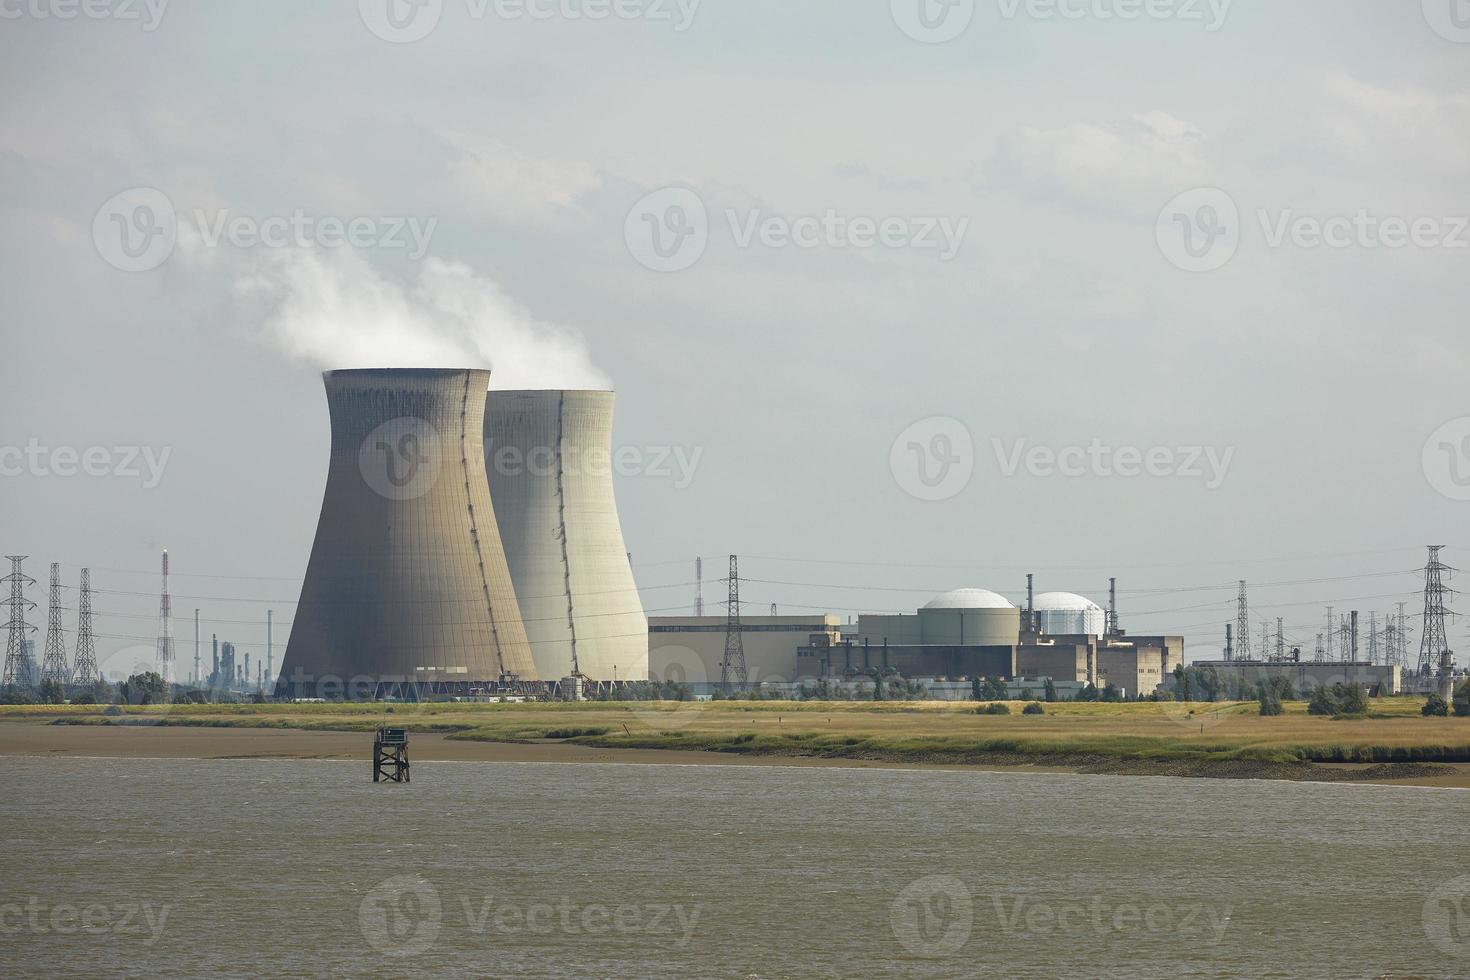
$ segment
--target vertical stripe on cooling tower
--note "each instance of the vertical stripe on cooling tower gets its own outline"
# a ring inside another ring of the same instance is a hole
[[[565,406],[566,392],[561,390],[558,397],[556,447],[556,489],[558,513],[558,525],[557,534],[559,538],[564,576],[564,588],[567,601],[568,626],[570,635],[572,670],[574,676],[580,675],[580,670],[577,655],[577,643],[565,514],[565,497],[563,455]]]
[[[498,633],[493,603],[488,585],[488,581],[473,503],[468,462],[466,438],[468,398],[471,386],[472,372],[466,372],[462,399],[460,433],[461,461],[464,474],[464,482],[471,535],[479,570],[501,679],[506,675],[505,664]]]

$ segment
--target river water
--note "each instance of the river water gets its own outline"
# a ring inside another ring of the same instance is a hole
[[[367,761],[0,759],[0,976],[275,976],[800,977],[896,976],[1345,977],[1470,975],[1470,880],[1464,845],[1470,795],[1463,791],[1258,781],[815,768],[420,763],[410,786],[371,784]]]

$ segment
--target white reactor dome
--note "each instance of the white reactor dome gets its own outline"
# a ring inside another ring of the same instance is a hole
[[[939,610],[972,609],[1008,609],[1015,608],[1012,603],[997,593],[985,589],[965,588],[951,591],[937,595],[924,605],[922,609]]]
[[[1082,596],[1064,592],[1050,592],[1035,596],[1034,605],[1041,628],[1045,633],[1053,635],[1079,635],[1102,636],[1106,628],[1106,614],[1104,609],[1096,603]]]

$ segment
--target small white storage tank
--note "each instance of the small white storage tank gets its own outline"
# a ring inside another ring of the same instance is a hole
[[[1082,596],[1065,592],[1049,592],[1037,596],[1033,603],[1042,632],[1052,635],[1082,635],[1100,637],[1106,632],[1106,612],[1101,606]]]

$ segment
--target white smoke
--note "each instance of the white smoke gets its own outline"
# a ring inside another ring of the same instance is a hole
[[[538,321],[495,283],[464,264],[430,257],[420,262],[417,280],[407,286],[383,277],[352,249],[291,248],[271,251],[253,271],[234,280],[236,297],[263,305],[259,322],[266,341],[294,359],[308,361],[324,369],[375,367],[490,367],[493,388],[611,388],[608,377],[593,365],[583,337],[572,329]]]

